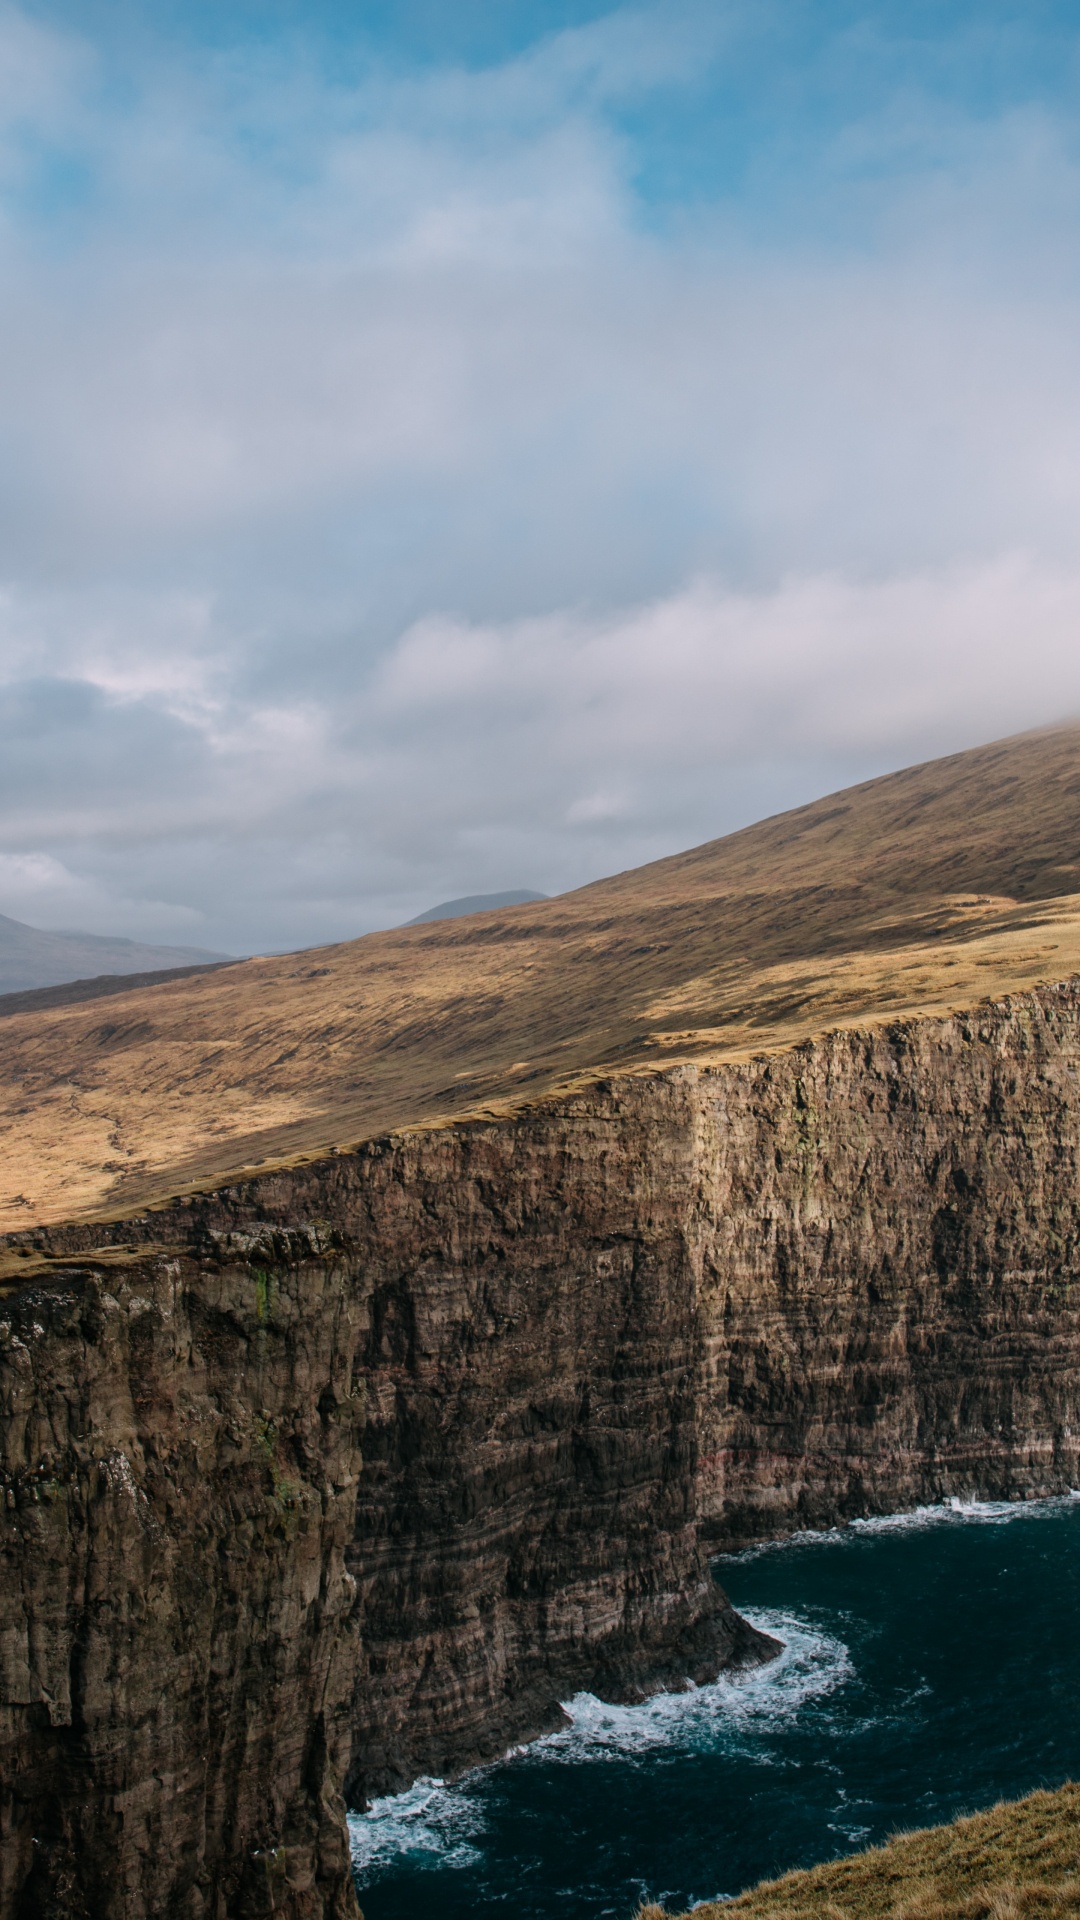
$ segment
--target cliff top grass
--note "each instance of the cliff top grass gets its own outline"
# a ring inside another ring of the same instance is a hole
[[[221,1185],[255,1168],[312,1157],[394,1129],[511,1108],[589,1079],[678,1062],[743,1060],[833,1029],[964,1007],[1080,971],[1080,726],[1022,736],[862,784],[703,846],[550,900],[382,933],[330,947],[250,960],[221,969],[49,1007],[0,1006],[0,1231],[60,1220],[120,1218],[181,1192]]]
[[[1030,1920],[1074,1920],[1080,1913],[1080,1786],[1071,1783],[1054,1792],[1042,1791],[947,1825],[898,1836],[884,1846],[762,1884],[735,1899],[694,1908],[692,1920]],[[637,1920],[672,1920],[659,1906],[642,1908]]]

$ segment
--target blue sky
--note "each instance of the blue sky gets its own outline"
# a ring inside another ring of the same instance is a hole
[[[0,909],[31,921],[248,950],[349,936],[461,893],[523,885],[553,891],[699,840],[868,773],[1080,709],[1080,150],[1080,22],[1065,5],[435,6],[93,4],[0,7]]]
[[[310,117],[332,99],[339,129],[380,122],[379,93],[456,75],[465,83],[544,61],[561,83],[533,111],[588,120],[619,144],[622,173],[640,222],[662,229],[710,207],[722,207],[759,242],[872,246],[888,182],[952,171],[959,144],[1015,116],[1050,117],[1073,150],[1078,71],[1075,10],[1065,5],[917,4],[869,7],[794,0],[731,7],[673,4],[663,9],[511,4],[448,8],[443,5],[143,5],[91,4],[26,6],[22,16],[84,52],[85,100],[122,125],[168,73],[211,108],[213,138],[262,171],[266,200],[295,188],[317,168],[326,124]],[[41,125],[31,112],[23,117],[25,216],[45,230],[56,219],[70,241],[74,208],[88,221],[117,210],[132,182],[109,180],[93,130],[79,115]]]

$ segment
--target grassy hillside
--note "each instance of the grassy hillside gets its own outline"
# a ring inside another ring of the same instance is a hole
[[[957,1822],[897,1837],[888,1845],[762,1884],[737,1899],[694,1908],[694,1920],[1029,1920],[1074,1920],[1080,1913],[1080,1787],[1071,1783],[1056,1792],[1040,1792]],[[642,1908],[637,1920],[671,1920],[659,1906]]]
[[[108,1000],[10,1013],[4,1020],[0,1092],[0,1229],[121,1212],[188,1187],[218,1183],[249,1166],[318,1152],[391,1128],[514,1103],[589,1076],[689,1059],[733,1059],[784,1046],[830,1027],[961,1005],[1080,970],[1080,727],[1023,736],[864,784],[688,852],[549,900],[409,928],[115,994]]]

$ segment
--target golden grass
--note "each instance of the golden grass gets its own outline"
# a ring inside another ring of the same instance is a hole
[[[253,1166],[291,1161],[403,1126],[435,1124],[471,1112],[507,1109],[599,1074],[645,1070],[682,1059],[730,1060],[784,1047],[826,1029],[957,1007],[1080,971],[1080,728],[1024,736],[868,783],[697,849],[550,900],[270,958],[61,1007],[11,1013],[0,1025],[0,1231],[63,1219],[121,1216],[183,1190],[219,1184]]]
[[[693,1909],[694,1920],[828,1920],[1029,1920],[1074,1920],[1080,1913],[1080,1786],[1071,1783],[1054,1792],[1041,1791],[947,1825],[898,1836],[884,1846],[762,1884],[731,1901],[708,1903]],[[659,1906],[648,1906],[639,1911],[638,1920],[671,1920]]]

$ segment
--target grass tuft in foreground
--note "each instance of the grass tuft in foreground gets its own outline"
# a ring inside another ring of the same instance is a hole
[[[1070,1783],[1055,1792],[1042,1791],[947,1825],[899,1835],[883,1846],[762,1884],[735,1899],[695,1907],[694,1920],[828,1920],[1076,1920],[1080,1913],[1080,1785]],[[658,1905],[642,1907],[636,1920],[672,1920]]]

